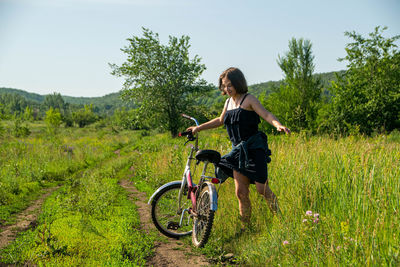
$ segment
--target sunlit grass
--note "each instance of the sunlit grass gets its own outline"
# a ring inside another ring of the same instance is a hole
[[[64,129],[54,136],[32,136],[20,139],[9,139],[0,145],[4,148],[9,148],[13,153],[2,153],[1,158],[8,162],[13,162],[4,170],[9,173],[10,181],[1,177],[2,189],[7,195],[2,197],[7,201],[1,208],[6,218],[28,205],[31,198],[40,193],[40,188],[61,184],[60,188],[47,199],[42,207],[37,226],[20,234],[14,242],[0,251],[0,262],[4,263],[24,265],[77,266],[143,266],[152,251],[154,235],[141,231],[139,215],[134,204],[128,199],[128,193],[117,183],[121,179],[126,179],[132,175],[130,167],[135,156],[131,149],[141,133],[123,132],[114,134],[93,129]],[[30,191],[22,190],[32,184],[37,186]],[[31,173],[39,173],[37,180],[33,180]],[[18,166],[18,172],[12,168],[13,164]],[[19,190],[9,191],[11,185]]]
[[[251,185],[250,196],[253,208],[251,228],[244,232],[240,232],[241,224],[238,217],[238,204],[234,192],[234,180],[228,179],[219,189],[219,202],[210,240],[202,251],[210,257],[217,258],[224,253],[233,253],[240,264],[252,266],[288,265],[340,265],[396,266],[400,264],[399,233],[400,167],[400,134],[394,133],[388,136],[377,136],[370,138],[355,136],[338,139],[326,137],[310,137],[294,134],[290,136],[270,136],[269,144],[272,151],[272,162],[268,165],[270,186],[278,197],[283,217],[272,216],[264,200]],[[147,193],[148,197],[160,186],[168,181],[181,180],[190,145],[183,146],[185,139],[173,139],[167,134],[148,135],[137,132],[112,133],[109,129],[62,129],[54,136],[48,136],[43,125],[32,126],[32,134],[24,138],[15,138],[6,134],[1,137],[0,150],[1,171],[0,182],[1,219],[10,221],[13,214],[28,205],[30,199],[40,194],[42,188],[59,184],[64,185],[45,202],[38,227],[20,236],[15,243],[3,251],[2,257],[9,263],[26,263],[58,265],[145,265],[145,257],[151,254],[153,237],[143,234],[139,229],[138,215],[132,203],[128,201],[126,193],[117,183],[119,179],[130,177],[138,189]],[[230,143],[224,130],[219,129],[200,133],[200,147],[219,151],[224,154],[230,151]],[[201,170],[199,166],[194,174],[195,180]],[[315,213],[319,213],[318,223],[314,222]],[[311,217],[305,214],[311,210]]]
[[[251,265],[302,265],[306,264],[315,265],[348,265],[397,265],[400,260],[399,239],[400,229],[395,225],[400,225],[398,210],[400,197],[400,145],[395,133],[391,136],[379,136],[372,138],[354,136],[335,140],[327,137],[308,137],[299,135],[270,137],[270,147],[272,151],[272,161],[269,165],[269,180],[272,190],[277,194],[283,216],[273,218],[264,200],[256,192],[254,186],[251,187],[251,199],[253,206],[252,227],[247,232],[239,233],[241,226],[238,216],[237,200],[234,193],[234,184],[232,178],[222,185],[219,192],[219,207],[216,215],[211,239],[203,251],[214,257],[232,251],[241,262]],[[155,138],[149,137],[144,144],[141,160],[134,163],[138,175],[134,181],[139,185],[146,184],[142,188],[150,192],[163,183],[180,179],[189,149],[181,145],[183,141],[169,140],[167,136],[160,135]],[[201,134],[203,148],[214,149],[224,153],[229,151],[230,145],[223,131],[216,130]],[[319,214],[318,223],[302,221],[309,219],[305,214],[308,210]],[[146,147],[151,147],[150,143],[159,144],[158,151],[146,152]]]

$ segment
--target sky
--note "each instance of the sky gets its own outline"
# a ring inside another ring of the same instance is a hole
[[[338,58],[345,57],[345,45],[352,41],[344,35],[344,31],[354,31],[366,36],[377,26],[387,26],[384,36],[389,37],[400,34],[400,0],[305,0],[301,1],[289,0],[132,0],[0,0],[0,87],[14,88],[44,95],[56,92],[69,96],[97,97],[122,90],[124,79],[110,74],[111,70],[109,63],[121,64],[128,58],[120,49],[128,45],[127,37],[142,36],[142,26],[159,34],[161,44],[167,44],[170,36],[190,36],[190,57],[199,56],[206,68],[201,77],[216,85],[221,72],[232,66],[240,68],[245,75],[249,85],[283,78],[283,74],[277,63],[278,55],[283,56],[288,50],[288,43],[291,38],[302,38],[311,40],[316,73],[335,71],[345,69],[347,62],[339,62]]]

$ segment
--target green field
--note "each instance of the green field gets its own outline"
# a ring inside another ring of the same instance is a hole
[[[56,135],[49,135],[43,125],[29,125],[32,129],[32,136],[17,139],[4,134],[0,147],[0,158],[2,165],[0,181],[1,199],[0,215],[2,224],[13,224],[15,214],[26,207],[31,199],[41,194],[41,189],[60,185],[59,189],[46,200],[42,208],[37,227],[20,234],[15,242],[1,251],[1,262],[21,264],[25,263],[68,266],[94,265],[131,266],[143,265],[147,256],[151,255],[155,236],[143,235],[136,207],[128,200],[127,193],[118,184],[119,179],[126,179],[130,176],[134,145],[141,137],[140,133],[127,132],[113,133],[107,129],[102,130],[93,128],[77,129],[63,129]]]
[[[398,266],[400,262],[399,230],[400,170],[400,135],[395,132],[387,136],[380,135],[371,138],[356,136],[338,139],[327,137],[309,137],[297,134],[290,136],[270,136],[270,147],[272,151],[272,161],[269,165],[270,186],[279,199],[283,217],[273,217],[264,201],[252,186],[251,195],[253,213],[250,230],[239,233],[240,225],[233,181],[229,179],[220,187],[218,209],[209,243],[200,251],[212,259],[218,259],[222,254],[233,253],[238,264],[251,266],[280,265],[313,265]],[[189,149],[182,139],[173,139],[167,134],[152,134],[128,131],[116,132],[106,128],[61,129],[57,134],[49,135],[42,124],[29,125],[32,132],[30,136],[16,139],[3,130],[0,146],[1,175],[0,180],[0,218],[2,224],[12,224],[15,214],[23,209],[47,187],[60,186],[44,203],[37,227],[20,234],[17,240],[1,251],[1,262],[20,264],[27,263],[57,265],[99,265],[103,266],[144,265],[147,259],[153,252],[155,234],[144,235],[139,228],[139,220],[136,208],[128,199],[127,194],[118,184],[118,180],[130,178],[138,189],[150,195],[157,187],[169,181],[180,180]],[[224,154],[229,151],[230,143],[223,129],[200,133],[200,147],[217,150]],[[319,213],[319,222],[314,222],[314,213]],[[307,216],[306,211],[312,211],[312,216]],[[191,239],[187,237],[186,242],[190,244]],[[3,128],[7,129],[7,124],[3,123]]]
[[[369,138],[354,136],[337,140],[326,137],[308,137],[299,135],[270,137],[270,147],[272,151],[272,161],[269,165],[270,186],[278,196],[283,217],[273,217],[263,199],[257,194],[254,185],[251,189],[251,200],[253,205],[252,228],[247,232],[239,234],[240,224],[233,182],[231,178],[221,186],[219,194],[219,204],[211,239],[203,250],[210,257],[216,258],[220,255],[231,252],[238,256],[239,263],[252,266],[275,265],[318,265],[397,266],[400,262],[399,231],[400,219],[399,213],[400,187],[400,137],[397,132],[391,135]],[[183,141],[171,140],[166,136],[158,136],[157,139],[148,136],[141,160],[135,163],[137,187],[149,193],[164,182],[180,179],[188,149],[182,146]],[[225,132],[220,130],[201,133],[201,147],[215,149],[224,153],[228,152],[230,145]],[[320,214],[318,223],[305,214],[308,210]]]

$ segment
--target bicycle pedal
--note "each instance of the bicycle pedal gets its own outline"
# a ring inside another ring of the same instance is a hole
[[[173,222],[169,221],[167,224],[167,229],[176,230],[179,228],[179,223],[175,222]]]

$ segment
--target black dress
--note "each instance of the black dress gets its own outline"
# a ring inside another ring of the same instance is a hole
[[[233,147],[238,145],[243,141],[247,141],[252,136],[258,133],[258,125],[260,121],[259,115],[254,111],[249,111],[240,107],[247,95],[245,95],[242,100],[238,108],[226,111],[224,118],[224,123]],[[261,149],[249,149],[248,152],[249,163],[246,169],[239,170],[239,156],[227,159],[227,158],[223,156],[219,165],[221,168],[228,176],[233,177],[233,170],[236,170],[249,178],[251,183],[259,182],[260,183],[265,183],[268,177],[267,164],[270,160],[265,150]]]

